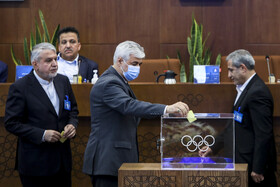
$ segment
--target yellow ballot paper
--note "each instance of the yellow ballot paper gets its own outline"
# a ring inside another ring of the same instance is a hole
[[[191,123],[196,120],[196,118],[192,110],[190,110],[187,115],[187,118],[190,123]]]
[[[60,142],[63,143],[68,139],[63,137],[64,133],[64,131],[62,131],[61,134],[62,137],[60,138]]]

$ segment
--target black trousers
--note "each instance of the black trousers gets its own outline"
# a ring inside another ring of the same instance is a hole
[[[101,175],[90,175],[93,187],[118,187],[118,178],[117,176]]]
[[[21,182],[23,186],[24,187],[71,187],[71,172],[67,172],[63,169],[61,169],[57,174],[49,176],[28,176],[21,174],[19,175],[20,177]]]

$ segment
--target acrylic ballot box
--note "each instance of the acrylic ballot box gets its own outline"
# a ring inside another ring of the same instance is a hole
[[[196,120],[193,121],[184,117],[178,117],[162,116],[161,121],[161,168],[171,170],[235,170],[235,150],[234,139],[235,135],[233,113],[196,113],[195,116]],[[206,155],[204,154],[211,150],[211,152]]]

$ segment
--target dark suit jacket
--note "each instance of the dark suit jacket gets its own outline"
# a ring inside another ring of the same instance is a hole
[[[267,170],[271,170],[276,171],[276,152],[273,129],[273,99],[271,94],[268,88],[258,75],[256,74],[250,81],[240,96],[233,108],[236,112],[240,107],[240,112],[244,115],[241,123],[235,121],[235,159],[236,163],[248,163],[248,168],[249,174],[253,171],[259,174],[264,174]],[[220,146],[219,141],[221,137],[218,137],[215,145],[212,150],[215,152],[217,152]],[[226,141],[230,136],[226,134],[227,131],[232,132],[227,128],[226,131],[222,136],[227,143]]]
[[[42,176],[51,175],[57,173],[62,165],[67,171],[71,171],[72,163],[72,159],[70,145],[70,141],[68,140],[63,143],[59,142],[53,143],[42,142],[42,137],[45,130],[51,129],[61,132],[67,124],[72,124],[77,128],[78,121],[77,116],[78,112],[75,98],[73,94],[71,86],[67,77],[59,74],[54,79],[54,85],[58,95],[60,104],[59,109],[59,115],[57,115],[53,106],[47,95],[31,70],[31,73],[18,80],[10,86],[9,94],[7,99],[5,115],[5,126],[7,130],[17,136],[18,138],[16,161],[16,169],[18,169],[20,174],[28,176]],[[71,102],[71,111],[65,110],[64,107],[64,101],[66,94]]]
[[[138,162],[137,127],[141,117],[147,117],[159,116],[164,113],[165,105],[157,104],[153,104],[137,100],[133,92],[127,83],[112,66],[107,70],[106,70],[93,87],[90,94],[91,118],[91,131],[85,152],[84,159],[83,172],[90,175],[107,175],[118,176],[118,170],[122,163],[134,163]]]
[[[81,56],[80,55],[78,61],[80,64],[79,73],[82,77],[82,82],[85,79],[89,80],[91,83],[91,79],[93,78],[93,70],[98,70],[98,64],[91,60],[85,57]]]
[[[4,62],[0,61],[0,83],[4,83],[7,82],[8,72],[8,67]]]

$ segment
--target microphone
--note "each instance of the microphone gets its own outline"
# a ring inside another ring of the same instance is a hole
[[[270,58],[267,54],[265,58],[267,63],[268,69],[269,78],[268,76],[269,80],[269,83],[274,83],[275,81],[275,77],[270,71],[270,67],[269,62]]]
[[[80,75],[80,69],[81,59],[78,59],[78,75]]]
[[[270,77],[271,74],[270,71],[269,59],[270,59],[269,55],[265,55],[267,56],[265,58],[267,63],[268,69],[268,76]],[[269,80],[270,80],[270,79],[269,78]]]

